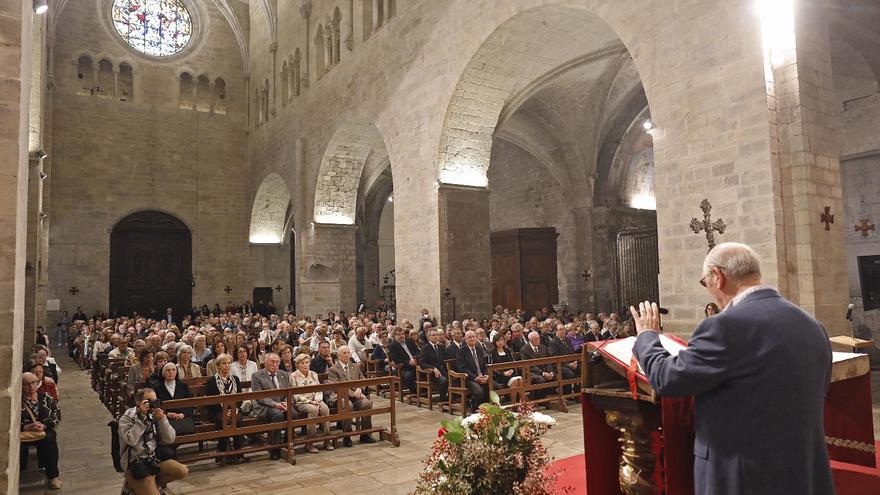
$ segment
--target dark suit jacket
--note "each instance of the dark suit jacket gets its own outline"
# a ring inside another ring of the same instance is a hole
[[[447,358],[446,350],[443,346],[438,345],[436,351],[434,347],[429,343],[422,347],[420,356],[419,357],[419,364],[422,369],[438,369],[442,375],[446,375],[447,371],[445,361]]]
[[[450,341],[446,348],[446,354],[450,360],[451,359],[456,358],[461,347],[467,345],[462,341],[460,346],[455,343],[454,341]]]
[[[547,347],[542,344],[539,345],[537,354],[533,349],[530,343],[522,347],[520,351],[521,357],[522,360],[531,359],[536,359],[550,357]],[[556,367],[547,363],[546,365],[535,365],[530,367],[531,374],[535,376],[540,376],[544,372],[555,372]]]
[[[510,346],[514,352],[521,352],[522,347],[527,344],[527,339],[523,338],[519,338],[511,341]]]
[[[665,351],[656,332],[643,332],[636,340],[634,350],[654,389],[664,396],[695,396],[695,495],[722,494],[764,495],[779,494],[822,495],[834,493],[823,424],[824,398],[830,381],[831,349],[825,329],[813,317],[771,289],[761,289],[749,294],[735,306],[702,321],[695,330],[686,350],[673,357]]]
[[[164,385],[164,377],[163,379],[151,381],[150,385],[154,390],[158,399],[164,402],[177,399],[191,398],[192,394],[188,386],[184,383],[178,380],[176,382],[174,395],[172,396]],[[179,409],[169,410],[165,412],[172,412],[181,413],[190,418],[193,414],[193,408],[186,408],[184,409]]]
[[[456,355],[456,368],[459,373],[466,373],[468,381],[474,381],[480,375],[474,362],[470,347],[465,343]],[[481,374],[485,376],[488,373],[486,360],[486,356],[480,346],[476,345],[475,347],[480,368]]]
[[[265,416],[267,409],[274,407],[277,402],[286,402],[286,394],[280,394],[277,396],[253,400],[253,415],[259,417]],[[251,391],[259,391],[275,389],[268,371],[264,368],[259,370],[252,375],[251,382]],[[279,389],[290,388],[290,376],[286,371],[279,369],[276,375]]]
[[[554,356],[569,355],[576,354],[576,352],[567,338],[558,339],[558,337],[554,337],[551,341],[550,345],[548,349],[550,356]]]
[[[333,363],[329,363],[319,355],[311,360],[310,370],[318,374],[327,373]]]
[[[205,396],[213,396],[220,395],[219,387],[216,380],[216,376],[210,377],[206,383]],[[238,376],[230,375],[235,384],[235,393],[241,393],[241,384]],[[209,406],[208,409],[209,413],[217,414],[222,412],[222,407],[218,404]]]
[[[405,366],[409,366],[409,356],[404,349],[402,344],[395,340],[389,344],[388,352],[389,357],[394,363],[401,364]],[[408,348],[410,353],[414,358],[418,357],[420,352],[416,347],[409,339],[405,339],[404,344]]]
[[[601,333],[597,335],[590,331],[587,331],[584,337],[584,342],[599,342],[605,340]]]

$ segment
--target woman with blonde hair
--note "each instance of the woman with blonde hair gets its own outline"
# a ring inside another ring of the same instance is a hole
[[[319,391],[310,393],[294,394],[295,402],[294,406],[297,412],[304,414],[309,418],[330,415],[329,408],[323,401],[323,393]],[[298,354],[294,360],[296,370],[290,376],[291,386],[296,387],[302,387],[320,384],[317,374],[310,370],[311,359],[308,354]],[[306,452],[313,453],[319,452],[312,443],[306,443]],[[310,436],[314,436],[316,432],[316,424],[310,424],[307,428]],[[324,444],[325,451],[336,450],[328,439]],[[323,423],[322,428],[325,434],[329,432],[329,423]]]

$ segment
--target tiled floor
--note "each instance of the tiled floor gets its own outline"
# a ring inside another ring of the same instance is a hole
[[[255,456],[249,464],[221,467],[209,462],[193,465],[186,480],[172,484],[169,491],[175,494],[281,494],[306,493],[310,495],[378,493],[385,495],[405,494],[411,492],[441,421],[449,417],[445,414],[398,403],[398,429],[402,444],[397,448],[386,442],[338,449],[333,452],[297,455],[297,464],[293,466],[281,461],[270,461],[267,455]],[[77,371],[73,361],[62,360],[64,371],[60,388],[63,420],[59,431],[63,493],[98,495],[120,493],[121,476],[114,471],[110,457],[110,433],[106,425],[111,417],[100,404],[90,387],[87,372]],[[583,449],[580,406],[573,406],[568,413],[549,412],[559,423],[545,436],[545,443],[553,457],[562,458],[581,453]],[[21,475],[21,494],[44,493],[44,478],[33,468]],[[875,435],[880,438],[880,371],[872,375],[874,398],[874,421]],[[36,466],[36,459],[32,458],[31,465]]]

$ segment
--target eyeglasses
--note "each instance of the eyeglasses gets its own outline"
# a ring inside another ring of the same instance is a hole
[[[713,274],[714,273],[711,268],[709,272],[710,273],[705,274],[699,281],[700,285],[706,288],[707,286],[706,280],[708,276]],[[722,267],[721,267],[712,267],[717,270],[722,271],[726,269]]]

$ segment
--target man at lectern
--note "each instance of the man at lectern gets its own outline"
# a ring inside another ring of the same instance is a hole
[[[695,396],[694,482],[696,495],[825,495],[834,493],[823,423],[823,400],[830,382],[831,366],[831,347],[824,329],[816,319],[781,296],[777,290],[761,283],[760,259],[749,246],[738,243],[723,243],[711,250],[704,260],[700,282],[723,311],[714,317],[705,319],[697,326],[686,348],[673,357],[663,348],[659,336],[659,311],[656,303],[640,302],[638,310],[630,307],[639,333],[633,349],[653,388],[663,396]]]

